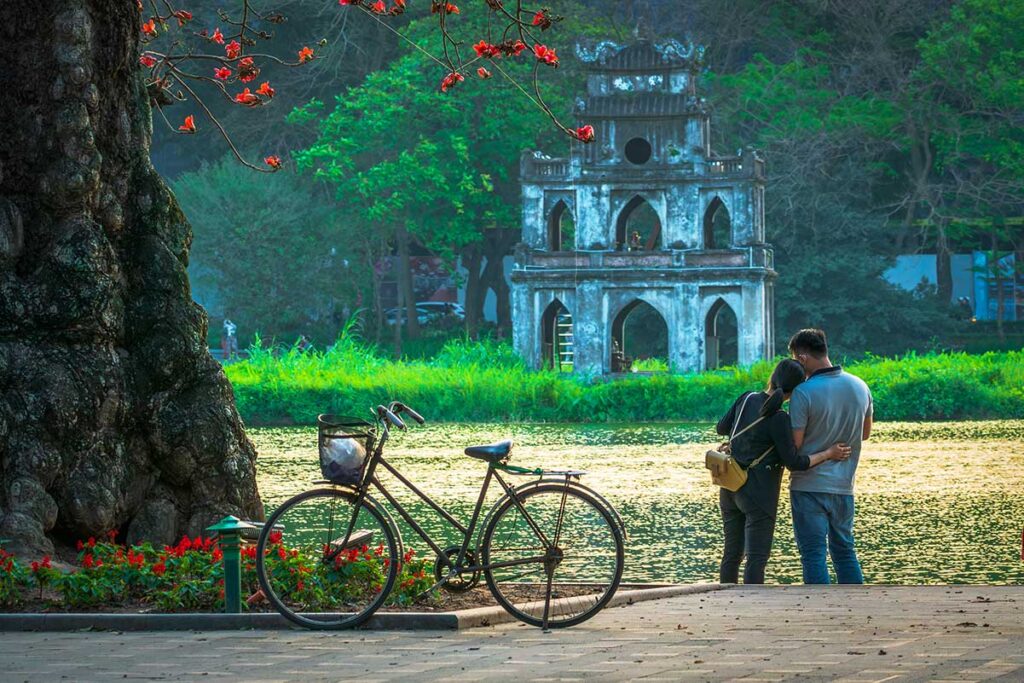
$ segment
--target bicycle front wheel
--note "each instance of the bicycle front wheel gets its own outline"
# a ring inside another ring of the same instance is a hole
[[[617,590],[623,572],[624,554],[622,535],[611,512],[587,492],[562,484],[550,483],[516,494],[502,502],[485,530],[481,555],[486,581],[496,600],[510,613],[521,621],[536,626],[566,627],[578,624],[592,617],[605,606]]]
[[[391,520],[372,501],[364,500],[357,510],[355,493],[339,489],[315,489],[295,496],[284,503],[271,515],[261,533],[255,550],[257,575],[264,595],[279,612],[294,623],[313,629],[336,629],[354,627],[364,622],[382,605],[395,582],[400,563],[399,550]]]

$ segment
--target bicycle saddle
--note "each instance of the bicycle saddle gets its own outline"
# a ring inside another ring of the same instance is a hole
[[[508,456],[513,446],[513,440],[505,440],[493,444],[467,447],[465,450],[466,455],[483,460],[496,463],[505,460]]]

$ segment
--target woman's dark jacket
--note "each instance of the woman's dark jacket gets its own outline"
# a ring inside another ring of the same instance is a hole
[[[746,484],[734,495],[746,498],[772,517],[776,515],[782,475],[782,466],[794,471],[807,470],[811,464],[807,455],[798,455],[793,436],[790,415],[784,411],[778,410],[742,434],[738,435],[732,443],[731,455],[745,469],[770,447],[774,446],[773,451],[755,467],[747,470],[748,478]],[[766,392],[747,392],[738,398],[727,413],[718,423],[716,429],[718,434],[728,436],[733,430],[734,422],[738,421],[735,432],[739,432],[757,419],[768,396]],[[737,414],[746,399],[746,403],[741,416]]]

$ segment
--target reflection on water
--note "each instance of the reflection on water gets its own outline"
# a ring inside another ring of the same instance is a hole
[[[511,462],[524,466],[571,467],[590,471],[582,480],[615,503],[628,528],[624,581],[715,581],[722,538],[716,491],[703,467],[703,451],[716,440],[707,424],[586,425],[518,424],[504,425],[443,425],[424,426],[396,436],[386,452],[390,461],[429,494],[468,522],[486,466],[461,454],[463,446],[511,437],[518,442]],[[1024,523],[1024,498],[1019,494],[1024,480],[1024,421],[909,424],[878,424],[877,437],[866,444],[858,473],[856,533],[866,580],[875,583],[1024,583],[1024,564],[1020,559],[1021,530]],[[318,478],[315,428],[272,428],[248,430],[259,450],[259,486],[268,510]],[[800,581],[799,561],[791,531],[788,505],[784,495],[773,555],[766,572],[768,582],[789,583]],[[457,540],[434,515],[395,482],[389,488],[429,530],[451,544]],[[425,546],[402,524],[405,543],[421,551]],[[498,498],[492,490],[488,505]]]

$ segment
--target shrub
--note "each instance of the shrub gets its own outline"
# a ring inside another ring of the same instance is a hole
[[[610,381],[529,369],[506,343],[450,341],[433,360],[394,361],[380,357],[371,347],[344,338],[325,352],[290,352],[275,356],[257,347],[250,360],[227,366],[226,371],[234,386],[238,407],[249,424],[311,424],[320,412],[363,415],[376,404],[395,399],[408,403],[434,421],[705,421],[719,418],[741,392],[763,387],[775,363],[762,361],[748,368],[728,368],[705,373],[636,375]],[[929,420],[1019,417],[1024,411],[1024,350],[977,355],[936,353],[887,359],[872,357],[847,365],[848,371],[865,379],[873,391],[878,420]]]

